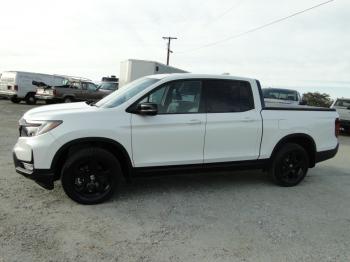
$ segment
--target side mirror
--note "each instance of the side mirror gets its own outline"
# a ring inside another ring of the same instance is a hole
[[[349,110],[350,110],[350,106],[346,108],[348,109]]]
[[[152,116],[157,115],[158,111],[158,109],[157,104],[153,103],[145,102],[137,105],[137,110],[135,111],[139,114],[144,115],[148,115]]]
[[[299,102],[299,105],[307,105],[307,101],[303,100]]]

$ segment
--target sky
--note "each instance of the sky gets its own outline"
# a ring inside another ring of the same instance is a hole
[[[120,62],[127,59],[145,59],[166,63],[166,43],[162,36],[173,36],[179,38],[171,43],[172,54],[170,60],[171,65],[191,72],[217,74],[228,73],[232,75],[256,78],[266,87],[281,87],[298,89],[301,93],[317,91],[329,93],[332,97],[350,97],[350,0],[336,0],[305,13],[249,34],[210,46],[201,48],[206,45],[244,32],[318,4],[326,0],[205,0],[178,0],[174,1],[162,0],[58,0],[0,0],[0,71],[15,70],[80,76],[98,80],[107,75],[119,75]]]

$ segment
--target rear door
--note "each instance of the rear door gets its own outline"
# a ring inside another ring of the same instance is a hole
[[[254,160],[258,159],[259,153],[260,142],[262,131],[262,125],[261,116],[259,110],[255,109],[252,89],[250,83],[246,81],[226,80],[205,80],[204,87],[206,99],[206,105],[207,117],[205,141],[204,154],[204,163],[225,162],[247,160]]]

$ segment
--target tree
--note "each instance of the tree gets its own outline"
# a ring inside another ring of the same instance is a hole
[[[325,93],[322,94],[318,92],[309,92],[303,94],[303,101],[305,101],[307,105],[311,106],[326,107],[330,107],[333,101],[332,100],[330,97],[330,95]]]

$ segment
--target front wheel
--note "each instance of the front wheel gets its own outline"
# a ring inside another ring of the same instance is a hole
[[[304,148],[297,144],[292,143],[288,143],[283,146],[277,153],[274,158],[272,164],[270,171],[271,176],[277,184],[281,186],[288,187],[294,186],[300,183],[305,177],[307,173],[309,165],[309,158],[307,153]]]
[[[112,197],[117,186],[118,177],[121,177],[121,170],[119,162],[110,152],[100,148],[85,148],[87,149],[82,149],[70,155],[62,170],[61,180],[63,188],[67,195],[73,200],[82,204],[95,204],[103,202]]]

